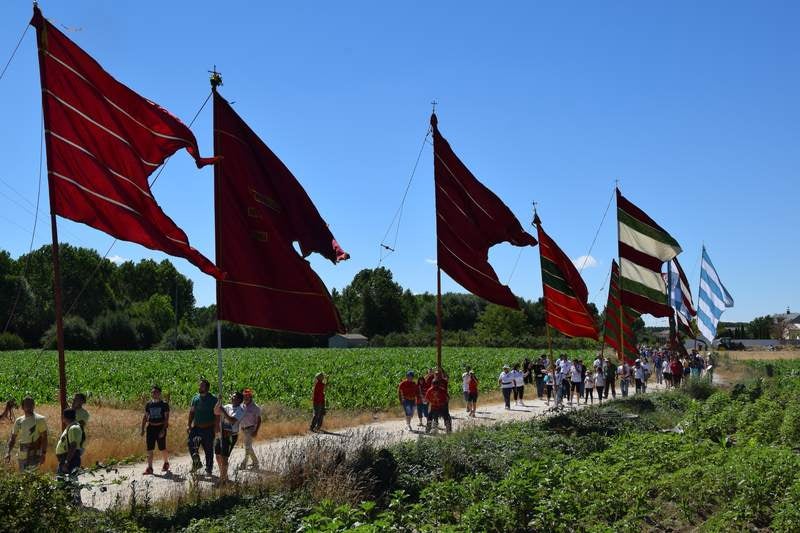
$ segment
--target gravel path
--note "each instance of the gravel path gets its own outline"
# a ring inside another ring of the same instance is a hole
[[[155,475],[144,475],[146,462],[119,466],[85,473],[80,476],[80,481],[84,486],[81,495],[83,504],[102,510],[117,506],[127,506],[134,495],[139,503],[147,499],[152,502],[185,494],[191,489],[208,490],[213,489],[218,471],[215,463],[213,476],[209,478],[205,474],[195,477],[190,473],[191,459],[188,454],[175,455],[170,458],[171,472],[163,476],[160,471],[160,453],[156,451],[154,463]],[[252,481],[262,476],[271,475],[281,471],[292,458],[314,447],[322,447],[344,443],[355,446],[366,441],[383,445],[415,439],[433,438],[444,433],[425,435],[424,428],[416,426],[417,420],[416,415],[412,420],[412,432],[406,427],[404,418],[396,419],[340,429],[333,432],[324,432],[257,442],[253,445],[262,467],[258,471],[237,469],[245,455],[241,444],[237,445],[230,458],[230,478],[237,482]],[[460,431],[475,427],[507,422],[528,420],[552,413],[552,401],[549,408],[542,400],[534,399],[525,401],[525,406],[512,406],[511,410],[506,410],[502,404],[479,405],[476,418],[469,418],[462,409],[453,410],[453,431]],[[648,391],[661,388],[653,383],[648,386]]]

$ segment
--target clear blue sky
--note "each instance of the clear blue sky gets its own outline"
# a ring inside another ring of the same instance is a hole
[[[189,123],[208,94],[207,72],[215,63],[224,76],[223,94],[300,179],[352,259],[335,267],[315,257],[313,263],[330,288],[345,286],[359,269],[377,266],[380,242],[397,207],[427,127],[431,100],[439,100],[440,129],[472,171],[507,203],[525,225],[531,220],[531,201],[538,201],[545,228],[572,258],[586,254],[618,177],[624,193],[669,231],[685,248],[680,258],[696,292],[700,247],[703,240],[737,305],[722,317],[738,321],[800,305],[800,285],[797,281],[800,150],[800,32],[800,4],[793,2],[454,2],[165,2],[161,1],[113,2],[99,1],[41,2],[46,17],[75,31],[68,34],[120,80]],[[18,255],[27,252],[36,194],[41,108],[34,33],[31,28],[0,86],[2,166],[0,173],[0,247]],[[435,291],[435,248],[431,149],[426,147],[408,197],[396,251],[385,262],[398,282],[416,292]],[[188,234],[193,245],[213,259],[212,171],[197,171],[187,154],[179,152],[169,163],[154,189],[161,206]],[[610,260],[617,254],[613,204],[592,253],[597,265],[583,271],[593,300],[602,308]],[[0,60],[4,63],[32,14],[29,2],[13,1],[0,6]],[[530,299],[541,296],[538,249],[524,249],[510,284],[515,293]],[[113,239],[92,229],[61,220],[61,240],[105,251]],[[179,269],[194,280],[198,304],[213,303],[214,282],[183,260],[176,260]],[[499,245],[489,255],[502,281],[508,280],[519,252],[509,245]],[[207,106],[193,127],[204,154],[211,154],[211,109]],[[118,243],[109,256],[127,259],[166,257],[129,243]],[[45,186],[35,247],[49,242],[48,207]],[[444,290],[461,290],[446,278]]]

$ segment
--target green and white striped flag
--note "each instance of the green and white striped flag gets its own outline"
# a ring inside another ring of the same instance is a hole
[[[639,208],[622,196],[621,192],[617,189],[621,294],[622,304],[643,313],[648,313],[657,317],[668,317],[672,313],[667,301],[667,288],[662,272],[664,262],[670,261],[682,251],[677,241]]]

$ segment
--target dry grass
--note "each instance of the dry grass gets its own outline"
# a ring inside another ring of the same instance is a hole
[[[768,351],[730,351],[724,353],[733,360],[743,361],[748,360],[777,360],[800,359],[800,350],[790,349],[782,349],[784,350]]]
[[[106,464],[116,461],[139,461],[145,458],[145,443],[140,431],[143,410],[138,410],[101,405],[94,405],[90,402],[86,407],[91,417],[87,430],[87,444],[82,463],[85,469],[98,463]],[[307,434],[311,413],[297,409],[289,409],[278,404],[264,404],[262,408],[264,422],[256,440],[260,441]],[[325,418],[324,428],[330,430],[362,425],[392,419],[402,418],[403,411],[398,407],[387,411],[358,412],[340,411],[330,411]],[[167,446],[171,454],[187,454],[186,429],[188,410],[172,408],[170,426],[167,435]],[[57,464],[54,451],[56,441],[61,433],[59,408],[54,405],[38,405],[35,411],[47,417],[49,446],[44,471],[55,471]],[[499,390],[480,395],[479,403],[496,403],[503,400]],[[11,423],[3,420],[0,424],[0,444],[4,442],[10,433]],[[462,397],[453,394],[451,405],[454,412],[466,408]],[[532,399],[535,395],[534,387],[526,387],[527,396]],[[160,454],[156,449],[155,462],[160,463]],[[13,416],[22,416],[22,411],[18,408]]]
[[[140,434],[140,430],[143,411],[94,406],[90,403],[86,407],[91,416],[87,431],[86,450],[82,462],[85,469],[99,462],[105,464],[115,461],[143,460],[146,452],[144,438]],[[268,405],[263,408],[264,421],[256,440],[260,441],[304,434],[308,432],[311,414],[298,410],[287,410],[277,405]],[[325,429],[334,429],[365,424],[398,417],[397,412],[356,413],[342,412],[331,412],[325,419]],[[188,418],[188,410],[172,409],[170,427],[167,433],[167,447],[171,454],[187,454],[186,436],[186,426]],[[38,405],[35,411],[47,417],[49,446],[44,470],[55,471],[57,464],[54,451],[56,441],[61,433],[59,408],[54,405]],[[0,423],[0,442],[4,443],[11,430],[11,423],[4,421]],[[160,454],[156,449],[155,462],[160,463]],[[17,409],[13,416],[22,416],[22,411]]]

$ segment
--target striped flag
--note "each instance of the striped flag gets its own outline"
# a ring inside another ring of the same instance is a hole
[[[641,315],[627,306],[620,310],[619,287],[619,268],[616,261],[612,261],[611,275],[609,287],[608,300],[605,313],[604,334],[604,343],[613,348],[631,365],[638,356],[638,352],[632,327],[633,323]],[[620,338],[623,339],[620,345]]]
[[[672,311],[667,303],[667,288],[661,273],[663,263],[676,257],[681,251],[681,247],[674,238],[639,208],[622,196],[621,192],[617,188],[621,300],[622,304],[642,313],[648,313],[657,317],[669,317]]]
[[[588,307],[588,291],[584,282],[571,260],[543,230],[539,217],[535,214],[534,221],[538,232],[546,323],[558,331],[570,337],[581,337],[598,339],[598,333],[594,318]]]
[[[677,318],[677,325],[687,334],[692,337],[694,336],[690,326],[692,317],[696,316],[696,312],[692,303],[692,299],[687,278],[677,258],[670,261],[669,268],[670,304],[674,310]]]
[[[717,325],[724,308],[733,307],[734,301],[722,283],[709,257],[704,246],[702,252],[701,275],[697,314],[699,331],[711,344],[716,336]]]

